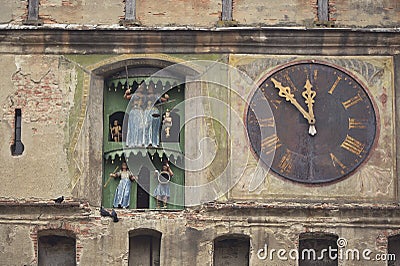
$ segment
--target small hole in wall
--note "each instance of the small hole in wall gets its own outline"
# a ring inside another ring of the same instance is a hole
[[[14,131],[14,141],[12,145],[11,146],[11,152],[12,156],[22,155],[22,154],[24,150],[24,146],[21,140],[21,132],[22,126],[21,128],[22,120],[22,116],[21,109],[15,109]]]

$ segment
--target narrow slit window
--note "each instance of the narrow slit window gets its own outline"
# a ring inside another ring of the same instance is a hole
[[[130,21],[135,21],[136,19],[136,0],[126,0],[125,11],[125,20]]]
[[[138,20],[136,16],[136,0],[125,0],[125,18],[120,21],[120,25],[125,26],[139,26],[142,24]]]
[[[15,111],[14,130],[14,142],[11,147],[11,152],[13,156],[21,155],[22,154],[24,150],[24,146],[21,140],[21,135],[22,125],[21,127],[22,121],[22,116],[21,109],[16,109]]]
[[[233,20],[232,11],[233,6],[232,1],[233,0],[222,0],[222,13],[221,20],[224,21],[231,21]]]
[[[28,0],[28,12],[27,19],[24,23],[24,24],[31,25],[42,25],[42,23],[39,19],[39,1],[41,0]]]
[[[319,21],[324,22],[329,21],[329,0],[318,0],[318,19]]]

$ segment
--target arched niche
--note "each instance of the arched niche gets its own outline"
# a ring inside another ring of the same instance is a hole
[[[88,67],[88,71],[83,74],[82,112],[76,121],[76,128],[71,136],[69,154],[71,159],[69,160],[71,172],[73,177],[72,184],[73,189],[72,193],[74,197],[84,199],[94,206],[101,206],[103,197],[103,188],[107,180],[109,173],[115,169],[115,165],[107,169],[103,167],[104,156],[103,149],[104,138],[108,141],[109,133],[109,126],[108,122],[98,116],[104,113],[103,104],[105,99],[104,91],[106,80],[111,77],[116,78],[120,77],[123,78],[128,69],[128,76],[131,71],[139,71],[140,75],[149,75],[161,69],[167,68],[183,61],[176,58],[164,55],[124,55],[102,61]],[[198,73],[195,69],[186,65],[180,65],[173,68],[173,71],[165,71],[163,72],[180,78],[184,81]],[[113,110],[110,114],[117,112],[126,112],[125,107],[118,110]],[[116,89],[122,89],[125,83],[121,82]],[[146,150],[139,153],[132,152],[128,154],[147,154]],[[176,161],[182,162],[182,158],[174,157]],[[184,178],[177,176],[183,182]],[[153,83],[157,87],[158,81]],[[173,87],[173,82],[168,84]],[[185,192],[181,192],[182,198]],[[168,86],[167,81],[164,86]],[[151,152],[152,155],[157,153]],[[111,119],[107,116],[107,120]]]
[[[250,237],[246,235],[236,234],[226,235],[220,236],[214,239],[214,254],[213,258],[214,266],[231,265],[249,265],[250,245]]]
[[[118,142],[122,142],[126,137],[126,133],[124,136],[123,133],[126,132],[127,120],[129,119],[129,115],[127,113],[120,111],[118,111],[113,113],[108,116],[108,122],[109,128],[108,141]]]
[[[150,229],[141,228],[129,232],[129,255],[128,264],[129,266],[144,265],[149,265],[153,266],[160,265],[160,257],[161,243],[162,233],[156,230]]]
[[[396,266],[400,265],[400,234],[396,234],[398,235],[393,235],[388,237],[387,255],[388,253],[392,257],[388,257],[388,266]]]
[[[334,234],[321,232],[307,232],[299,235],[299,250],[298,254],[299,260],[299,266],[338,266],[338,259],[333,256],[330,257],[328,251],[333,249],[338,250],[337,239],[338,241],[338,236]]]
[[[73,266],[77,265],[76,262],[76,238],[74,234],[68,231],[64,230],[46,230],[38,232],[38,266],[51,265],[60,265]]]

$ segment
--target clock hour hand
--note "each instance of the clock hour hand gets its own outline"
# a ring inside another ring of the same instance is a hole
[[[310,124],[310,117],[308,113],[308,112],[305,111],[297,101],[294,96],[294,94],[291,94],[290,87],[286,87],[282,86],[281,82],[279,82],[273,78],[270,80],[274,83],[275,87],[275,88],[279,89],[279,91],[278,95],[283,98],[284,98],[297,108],[303,115],[305,119],[307,119],[309,122]]]
[[[315,125],[314,127],[315,122],[315,118],[313,116],[311,117],[310,113],[306,112],[302,107],[297,101],[294,96],[294,94],[291,94],[290,87],[285,87],[279,82],[275,79],[271,77],[271,81],[275,84],[275,88],[279,89],[279,93],[278,94],[280,97],[284,98],[297,108],[303,116],[308,122],[310,126],[309,130],[309,134],[311,135],[315,135],[316,134]]]
[[[306,83],[304,87],[306,89],[302,93],[303,98],[305,98],[305,103],[306,103],[308,107],[308,111],[310,118],[309,122],[310,126],[309,129],[309,133],[310,135],[314,135],[316,134],[315,123],[315,119],[313,109],[313,103],[315,102],[314,99],[316,95],[316,92],[312,90],[312,86],[308,78],[307,77]]]

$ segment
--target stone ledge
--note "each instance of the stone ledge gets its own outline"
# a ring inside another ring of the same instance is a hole
[[[140,21],[138,20],[129,20],[123,19],[125,20],[121,20],[119,24],[120,25],[124,27],[138,27],[142,25]]]
[[[77,29],[49,28],[9,28],[0,26],[0,53],[27,54],[116,54],[139,53],[239,53],[315,55],[389,55],[400,54],[400,29],[357,29],[325,28],[259,28],[237,27],[206,29],[197,28],[193,29],[180,27],[148,28],[139,27],[135,28],[106,28]]]
[[[62,203],[55,203],[54,200],[28,199],[24,200],[10,199],[0,199],[0,217],[11,216],[16,215],[22,217],[37,217],[37,215],[49,217],[52,216],[58,216],[62,215],[69,216],[74,215],[78,217],[83,216],[85,217],[91,214],[91,210],[88,204],[83,202],[77,201],[73,199],[66,198]]]
[[[23,25],[39,26],[43,26],[43,21],[39,20],[25,20],[24,22],[23,20]]]
[[[254,202],[233,202],[231,203],[214,203],[204,204],[198,211],[204,215],[217,216],[241,217],[242,216],[252,217],[247,221],[255,223],[260,219],[267,221],[271,219],[276,221],[275,217],[286,217],[279,219],[290,220],[321,221],[325,219],[330,222],[335,221],[339,223],[358,224],[364,223],[369,224],[383,224],[383,223],[400,225],[400,208],[399,204],[393,203],[382,204],[362,203],[301,203],[279,202],[264,203]]]
[[[202,208],[206,210],[231,209],[299,209],[306,210],[304,209],[315,210],[355,210],[359,209],[366,210],[364,209],[373,210],[396,210],[400,211],[400,204],[394,203],[367,203],[347,202],[343,203],[333,202],[325,202],[321,203],[309,202],[294,202],[286,201],[268,202],[246,201],[237,201],[235,202],[216,202],[206,203],[202,205]]]

